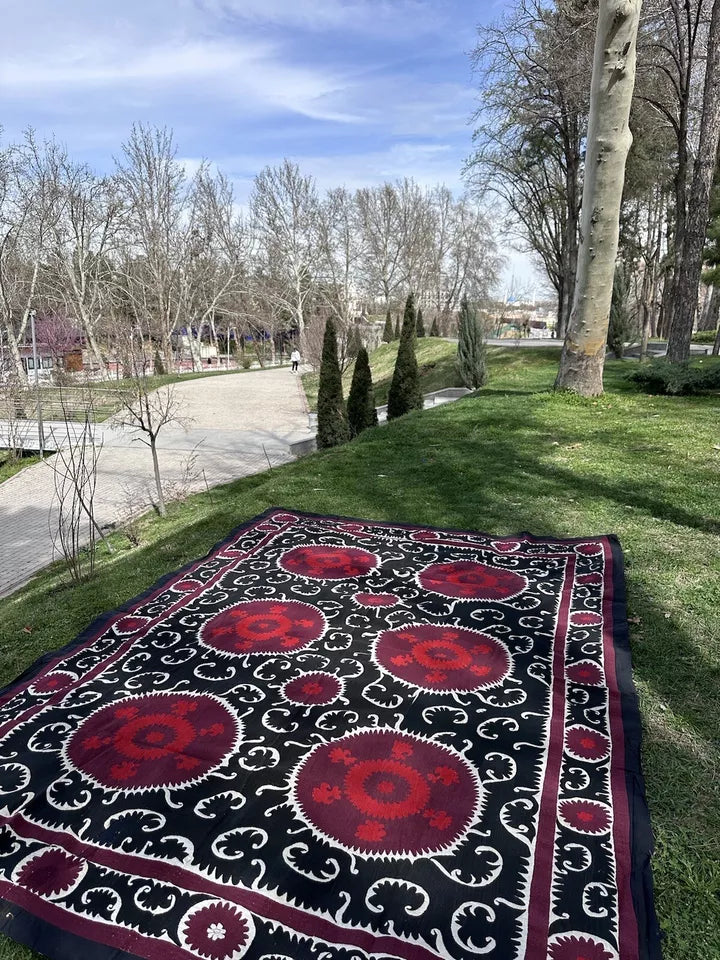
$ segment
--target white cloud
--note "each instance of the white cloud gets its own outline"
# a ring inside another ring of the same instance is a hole
[[[393,29],[404,30],[407,35],[434,31],[439,25],[439,6],[425,0],[192,0],[197,10],[204,15],[224,16],[245,22],[283,27],[299,27],[307,31],[349,30],[372,34],[377,34]]]
[[[154,47],[131,53],[124,47],[98,46],[65,48],[54,56],[50,53],[31,71],[26,70],[21,59],[4,58],[0,65],[0,83],[6,94],[22,100],[106,92],[110,89],[118,96],[140,90],[148,96],[153,92],[169,92],[179,96],[189,91],[196,95],[202,90],[220,100],[237,103],[244,112],[255,113],[268,108],[293,112],[312,118],[344,123],[358,122],[360,118],[341,108],[348,82],[329,73],[286,63],[279,49],[269,43],[234,40],[229,43],[206,40]]]

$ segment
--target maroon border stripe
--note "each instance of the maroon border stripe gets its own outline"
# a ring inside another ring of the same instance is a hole
[[[576,556],[570,555],[566,568],[565,581],[556,630],[556,640],[553,661],[552,702],[549,736],[548,756],[544,775],[537,828],[533,872],[529,900],[529,911],[525,960],[546,960],[549,934],[549,923],[560,773],[564,751],[565,731],[566,682],[565,675],[566,649],[570,609],[575,581]]]
[[[35,824],[18,813],[10,817],[0,817],[0,821],[8,824],[15,833],[24,838],[60,847],[70,854],[88,860],[88,852],[92,857],[92,863],[123,873],[171,883],[188,892],[205,894],[235,903],[261,918],[277,922],[298,932],[336,946],[354,947],[371,954],[383,953],[399,960],[439,960],[440,955],[425,947],[380,934],[376,935],[361,929],[346,927],[303,909],[281,903],[264,894],[249,890],[236,884],[224,885],[207,879],[183,867],[107,849],[85,841],[80,841],[71,835]]]
[[[619,954],[622,960],[638,960],[639,954],[638,929],[630,882],[632,870],[629,804],[625,774],[625,739],[622,712],[622,697],[618,686],[616,664],[616,650],[614,642],[615,626],[613,616],[613,557],[609,542],[605,540],[604,545],[607,579],[607,586],[603,600],[603,651],[608,689],[608,701],[611,737],[611,790],[613,814],[613,839],[618,897],[618,932]]]

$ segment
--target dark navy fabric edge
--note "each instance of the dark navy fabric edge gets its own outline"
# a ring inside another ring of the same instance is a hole
[[[52,960],[81,960],[88,957],[94,960],[139,960],[138,956],[100,942],[86,938],[60,928],[0,897],[0,933],[15,942],[27,947]]]
[[[641,758],[642,726],[638,698],[632,674],[632,665],[626,602],[627,594],[623,553],[618,537],[612,534],[608,538],[611,544],[613,577],[612,592],[613,641],[615,653],[616,679],[621,700],[622,723],[625,745],[625,781],[630,822],[631,890],[638,926],[639,952],[640,960],[662,960],[661,939],[662,935],[655,908],[651,860],[654,849],[654,838],[646,796]]]

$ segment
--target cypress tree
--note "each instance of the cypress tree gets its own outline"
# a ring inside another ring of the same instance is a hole
[[[395,367],[388,397],[387,414],[388,420],[399,417],[415,409],[423,409],[423,398],[420,385],[418,368],[415,350],[417,321],[414,304],[414,296],[410,292],[406,304],[401,335]]]
[[[440,337],[440,333],[437,320],[437,315],[434,315],[433,321],[430,332],[430,337],[434,337],[436,338]]]
[[[318,392],[317,413],[317,445],[319,449],[340,445],[349,439],[349,431],[342,389],[342,381],[338,359],[336,329],[332,320],[328,318],[324,335]]]
[[[393,338],[397,342],[400,338],[400,319],[398,314],[395,321],[394,335]]]
[[[422,308],[420,307],[417,311],[416,329],[418,338],[424,338],[426,335],[424,323],[423,318]]]
[[[362,346],[362,340],[357,325],[353,325],[351,328],[347,338],[346,351],[346,355],[348,359],[355,359],[358,355],[359,351]]]
[[[483,336],[483,331],[475,309],[470,307],[466,296],[462,297],[459,322],[459,334],[457,358],[458,371],[463,384],[470,389],[477,389],[485,383],[487,378],[486,361],[486,349]]]
[[[363,346],[358,352],[348,399],[347,411],[351,437],[354,437],[367,428],[377,425],[378,421],[370,366],[367,351]]]
[[[382,341],[386,343],[392,342],[394,337],[391,314],[388,309],[386,316],[385,324],[382,337]]]

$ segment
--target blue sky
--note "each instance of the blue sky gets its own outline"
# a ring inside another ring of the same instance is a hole
[[[314,175],[320,188],[341,184],[353,187],[408,175],[425,184],[442,182],[460,191],[462,164],[471,149],[471,116],[475,103],[468,52],[474,46],[477,23],[499,17],[505,0],[193,0],[4,0],[0,40],[0,118],[7,141],[31,124],[42,137],[54,132],[75,157],[84,159],[100,170],[109,169],[135,119],[174,128],[180,155],[191,169],[202,157],[212,160],[234,179],[240,201],[245,201],[255,172],[288,156]],[[512,268],[520,275],[530,270],[521,257],[512,257]]]

